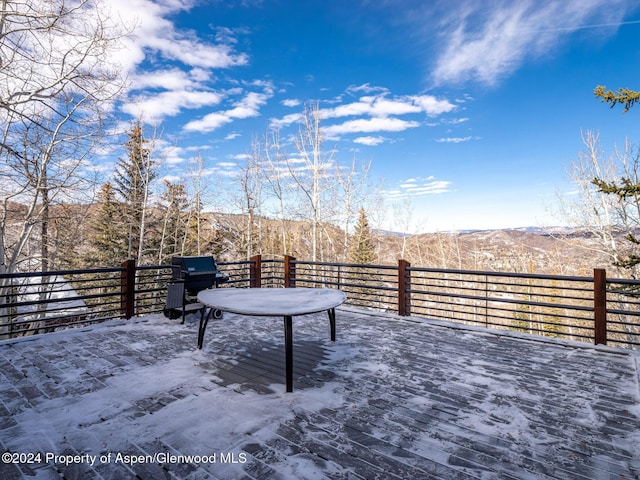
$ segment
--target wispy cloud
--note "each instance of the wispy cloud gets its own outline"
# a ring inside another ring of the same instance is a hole
[[[166,182],[176,184],[180,183],[183,180],[181,176],[175,175],[166,175],[159,179],[163,182]]]
[[[434,117],[456,110],[457,105],[444,98],[439,98],[428,94],[412,95],[394,95],[386,88],[365,84],[358,86],[351,86],[347,88],[346,92],[329,103],[333,106],[321,108],[319,113],[324,125],[323,129],[326,135],[333,138],[343,134],[385,132],[398,132],[421,126],[420,122],[414,119],[398,118],[410,115],[418,115]],[[299,122],[303,116],[299,113],[287,115],[279,119],[271,119],[271,128],[281,128]],[[383,141],[382,137],[365,136],[357,138],[356,143],[371,145],[379,144]],[[356,93],[374,94],[361,96],[353,101],[345,101],[345,97],[350,98]],[[340,123],[329,124],[330,120],[344,119],[351,118]]]
[[[204,41],[196,36],[192,30],[181,30],[170,19],[181,11],[188,11],[196,4],[194,0],[162,2],[156,2],[148,0],[111,0],[110,4],[112,11],[117,13],[121,18],[136,19],[137,26],[136,35],[131,40],[131,53],[139,58],[141,53],[144,59],[144,51],[150,51],[162,58],[175,61],[192,67],[215,68],[227,68],[248,63],[248,57],[244,54],[234,52],[233,47],[234,40],[228,28],[224,37],[219,35],[216,43]]]
[[[185,152],[183,148],[173,145],[165,144],[160,153],[165,163],[169,165],[182,164],[185,160]]]
[[[122,111],[129,114],[134,117],[141,117],[146,121],[153,123],[159,122],[164,118],[168,116],[175,116],[185,109],[193,109],[208,106],[213,106],[219,104],[224,97],[219,93],[203,91],[191,91],[178,88],[178,89],[152,94],[146,93],[130,97],[130,101],[122,106]]]
[[[282,101],[281,104],[287,107],[296,107],[300,105],[301,105],[302,102],[298,99],[286,99]]]
[[[377,91],[382,92],[375,95],[368,95],[360,97],[357,101],[340,105],[332,108],[321,109],[321,115],[324,119],[351,116],[366,115],[376,117],[385,117],[393,115],[402,115],[416,113],[423,113],[429,116],[435,116],[452,111],[456,108],[454,104],[445,99],[435,97],[431,95],[414,95],[392,96],[389,91],[378,86]],[[372,91],[373,87],[367,85],[367,91]],[[356,91],[354,86],[349,91]]]
[[[212,86],[216,79],[212,72],[219,69],[226,69],[248,64],[248,55],[235,51],[235,32],[230,29],[219,31],[214,41],[199,37],[192,29],[180,29],[172,20],[177,13],[190,10],[196,4],[197,0],[171,1],[129,0],[110,0],[108,14],[121,19],[126,26],[133,29],[134,34],[123,40],[124,47],[113,56],[115,60],[131,80],[129,98],[121,107],[123,112],[152,123],[161,122],[166,116],[175,116],[183,111],[216,105],[222,100],[223,94],[213,91]]]
[[[353,94],[357,94],[366,93],[368,94],[373,93],[387,93],[388,89],[384,87],[378,86],[373,86],[368,83],[360,85],[352,85],[346,88],[346,93],[353,95]]]
[[[359,119],[347,121],[341,124],[328,126],[324,130],[327,135],[331,136],[349,133],[360,133],[379,132],[383,131],[390,132],[398,132],[413,128],[420,126],[420,123],[416,121],[406,120],[395,118],[382,117],[382,118]]]
[[[436,142],[441,143],[461,143],[479,139],[479,137],[469,136],[465,136],[467,137],[442,137],[436,140]]]
[[[582,2],[574,2],[563,0],[521,0],[516,2],[505,0],[469,0],[455,7],[442,23],[441,46],[433,72],[433,78],[436,84],[441,84],[471,80],[493,85],[522,65],[525,61],[542,57],[554,51],[575,31],[586,28],[592,23],[609,28],[620,24],[628,11],[634,7],[634,3],[627,0],[590,0]]]
[[[239,170],[239,166],[237,162],[218,162],[212,167],[210,167],[204,170],[203,175],[208,176],[222,178],[233,178],[237,176]]]
[[[393,188],[384,192],[385,196],[390,199],[398,198],[402,198],[414,196],[435,195],[450,192],[451,181],[437,180],[432,176],[428,177],[419,177],[406,179]]]
[[[353,140],[354,144],[355,143],[371,146],[375,146],[385,142],[386,138],[379,136],[365,136],[361,137],[358,137]]]
[[[463,118],[446,119],[442,120],[442,123],[449,125],[458,125],[466,122],[469,121],[469,117],[461,117]]]
[[[301,113],[292,113],[294,114],[289,114],[281,118],[274,118],[270,119],[269,127],[273,129],[278,129],[297,123],[301,121],[303,117]]]
[[[215,130],[231,122],[236,119],[242,119],[259,116],[261,108],[272,95],[271,89],[263,93],[254,92],[249,92],[231,108],[217,112],[213,112],[206,115],[199,119],[190,121],[184,126],[184,130],[189,131],[194,131],[203,133]]]

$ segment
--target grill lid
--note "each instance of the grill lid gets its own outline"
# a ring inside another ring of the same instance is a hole
[[[178,257],[173,257],[172,264],[179,266],[181,271],[190,274],[196,273],[211,272],[217,271],[217,266],[212,256],[180,256]]]
[[[212,256],[176,256],[172,258],[173,271],[172,274],[174,279],[180,279],[184,280],[186,290],[192,292],[197,292],[211,287],[218,283],[224,283],[229,278],[219,272],[215,261]]]

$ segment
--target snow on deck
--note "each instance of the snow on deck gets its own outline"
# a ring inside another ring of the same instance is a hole
[[[0,465],[0,479],[96,478],[273,479],[640,479],[640,401],[637,353],[457,326],[440,322],[414,321],[342,307],[337,312],[337,342],[330,342],[327,315],[317,314],[294,318],[294,392],[284,393],[284,344],[282,319],[225,314],[223,320],[209,322],[203,350],[196,350],[197,324],[193,318],[183,325],[158,315],[0,343],[0,453],[6,452]]]

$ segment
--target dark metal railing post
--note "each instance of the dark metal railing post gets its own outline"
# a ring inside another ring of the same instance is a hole
[[[289,256],[287,254],[284,258],[284,288],[294,288],[295,286],[296,275],[295,266],[295,257]]]
[[[607,332],[606,283],[606,269],[594,269],[594,340],[595,344],[607,345]]]
[[[261,288],[261,274],[262,270],[261,261],[261,255],[256,255],[250,258],[251,263],[250,266],[250,288]]]
[[[405,260],[401,259],[398,262],[398,315],[403,316],[409,316],[411,313],[411,309],[410,284],[411,284],[409,271],[410,263]]]
[[[136,269],[135,260],[129,259],[122,263],[122,267],[124,267],[124,271],[121,272],[121,313],[125,319],[129,319],[133,317],[135,313],[135,279]]]
[[[489,307],[488,309],[489,302],[489,297],[488,292],[489,294],[488,281],[488,274],[483,277],[485,278],[484,282],[485,288],[485,328],[489,327],[488,323],[489,313]]]

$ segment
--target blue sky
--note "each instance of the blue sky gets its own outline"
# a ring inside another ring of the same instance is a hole
[[[593,97],[595,85],[640,89],[640,8],[635,0],[401,1],[318,1],[112,0],[126,22],[136,22],[136,35],[120,55],[132,81],[127,100],[118,107],[123,123],[141,115],[149,127],[162,132],[163,174],[172,179],[183,175],[199,152],[210,175],[230,179],[251,148],[251,139],[277,124],[284,134],[297,130],[296,118],[306,102],[320,101],[328,148],[336,148],[337,160],[371,162],[370,180],[381,183],[388,210],[380,227],[400,228],[392,204],[411,215],[410,232],[558,225],[563,221],[550,215],[558,196],[572,192],[565,171],[582,149],[581,131],[599,131],[603,148],[610,152],[615,144],[640,140],[640,110],[613,110]]]

